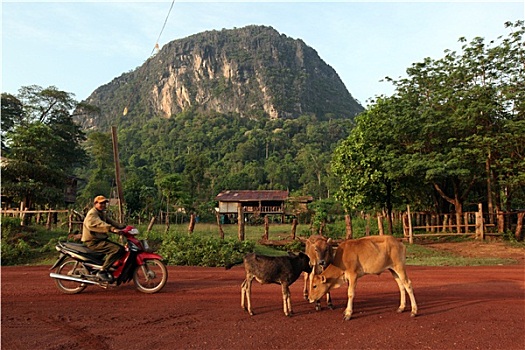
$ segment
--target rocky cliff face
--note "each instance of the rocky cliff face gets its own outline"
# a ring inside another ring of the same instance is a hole
[[[309,47],[302,41],[289,38],[270,27],[258,26],[249,26],[238,29],[205,32],[168,43],[155,55],[134,71],[127,73],[96,89],[85,102],[101,107],[101,115],[88,117],[80,121],[85,128],[103,128],[108,125],[127,108],[128,117],[160,115],[168,117],[191,108],[222,113],[235,113],[248,117],[293,118],[303,114],[314,114],[319,117],[351,118],[363,110],[362,106],[352,98],[335,71],[320,58],[315,50]]]

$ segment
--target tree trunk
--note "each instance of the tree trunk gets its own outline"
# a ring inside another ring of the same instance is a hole
[[[445,194],[437,183],[433,183],[434,187],[441,197],[453,205],[455,209],[456,217],[456,225],[457,233],[461,233],[462,231],[462,215],[463,217],[462,203],[457,193],[457,188],[455,185],[455,194],[454,192],[455,197],[453,198],[450,197]]]
[[[515,231],[515,236],[516,240],[520,241],[521,239],[521,232],[523,227],[523,223],[525,215],[525,212],[519,212],[517,216],[517,223]]]

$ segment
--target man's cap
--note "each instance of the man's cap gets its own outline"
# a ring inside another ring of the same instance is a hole
[[[100,195],[94,198],[94,204],[99,203],[105,202],[109,202],[109,200],[105,197],[101,195]]]

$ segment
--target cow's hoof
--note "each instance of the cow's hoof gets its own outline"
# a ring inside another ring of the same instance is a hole
[[[334,310],[334,308],[333,303],[332,305],[331,303],[327,305],[330,310]]]
[[[397,313],[401,313],[404,312],[404,308],[398,308],[397,311]]]
[[[417,315],[417,313],[411,313],[411,317],[416,317]]]
[[[315,307],[316,311],[321,311],[321,306],[320,305],[316,305]]]
[[[305,294],[303,295],[304,299],[304,300],[308,301],[309,300],[308,295],[309,294]]]
[[[349,321],[351,319],[351,315],[344,315],[343,318],[344,321]]]

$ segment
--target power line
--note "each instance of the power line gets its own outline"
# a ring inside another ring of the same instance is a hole
[[[175,0],[172,0],[172,2],[170,8],[168,12],[161,30],[154,46],[150,55],[150,57],[152,56],[155,51],[160,49],[159,47],[159,43],[158,43],[163,32],[165,28],[171,12],[175,2]],[[135,91],[133,91],[133,93],[130,97],[127,104],[124,109],[123,112],[123,116],[126,116],[128,112],[128,106],[131,100],[135,95]]]
[[[156,42],[154,47],[150,55],[151,55],[154,53],[155,49],[159,49],[159,45],[158,43],[162,34],[164,30],[171,12],[175,2],[175,0],[173,0],[163,25]]]

